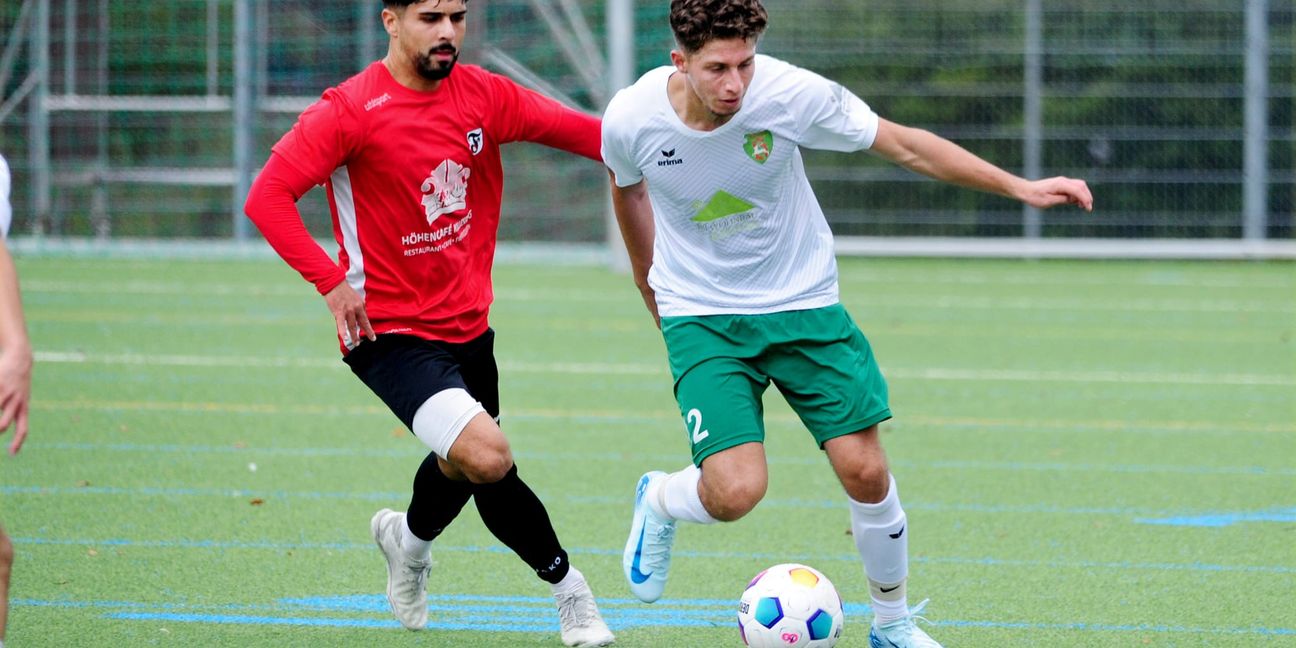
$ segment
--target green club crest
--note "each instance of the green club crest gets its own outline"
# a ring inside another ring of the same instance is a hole
[[[768,129],[757,133],[750,133],[745,136],[744,150],[749,157],[758,163],[764,164],[771,154],[774,143],[774,138],[772,134]]]

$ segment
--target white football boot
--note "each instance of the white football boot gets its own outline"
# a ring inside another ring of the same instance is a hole
[[[410,630],[421,630],[426,626],[428,617],[426,585],[431,563],[430,558],[412,559],[407,556],[400,546],[406,514],[383,508],[371,518],[371,528],[374,540],[384,555],[388,566],[387,596],[392,612],[401,625]]]
[[[614,642],[615,637],[601,617],[591,590],[581,573],[573,567],[570,574],[577,579],[571,588],[554,594],[559,614],[562,641],[566,646],[584,648],[608,646]]]

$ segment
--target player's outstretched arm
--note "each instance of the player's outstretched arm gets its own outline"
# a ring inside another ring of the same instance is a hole
[[[914,172],[939,180],[1012,198],[1038,208],[1047,208],[1064,204],[1073,204],[1087,211],[1093,211],[1093,201],[1091,193],[1084,180],[1059,177],[1030,181],[1012,174],[980,158],[956,144],[925,130],[908,127],[880,118],[877,136],[870,150],[887,159]]]
[[[628,254],[635,283],[639,289],[647,307],[658,327],[660,323],[654,292],[648,282],[648,274],[652,264],[655,233],[652,208],[645,180],[626,187],[617,186],[614,174],[610,170],[613,207]]]
[[[0,434],[13,425],[14,436],[9,446],[9,455],[17,455],[28,433],[28,414],[31,386],[31,375],[33,356],[22,309],[16,269],[6,245],[0,239]]]

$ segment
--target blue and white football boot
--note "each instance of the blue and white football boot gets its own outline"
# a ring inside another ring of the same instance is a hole
[[[659,599],[663,593],[668,574],[675,531],[675,520],[663,520],[652,510],[645,498],[650,482],[666,478],[666,472],[654,471],[643,475],[637,483],[631,529],[623,555],[623,567],[631,592],[641,600],[650,603]]]
[[[875,620],[870,630],[869,643],[871,648],[942,648],[940,644],[935,641],[924,631],[916,626],[915,619],[929,601],[925,600],[910,610],[908,615],[899,619],[880,626]]]

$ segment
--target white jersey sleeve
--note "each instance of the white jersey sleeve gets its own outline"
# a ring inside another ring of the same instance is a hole
[[[871,147],[878,131],[879,117],[864,101],[843,86],[812,72],[783,63],[787,66],[784,88],[790,111],[801,118],[797,121],[803,129],[798,138],[798,144],[807,148],[846,152],[864,150]]]
[[[12,221],[12,209],[10,201],[10,194],[11,178],[8,166],[3,156],[0,156],[0,237],[6,238]]]
[[[602,120],[602,155],[604,163],[613,172],[615,184],[619,187],[627,187],[643,181],[643,175],[635,162],[634,149],[634,136],[639,124],[636,118],[631,96],[634,87],[620,90],[609,103]]]

